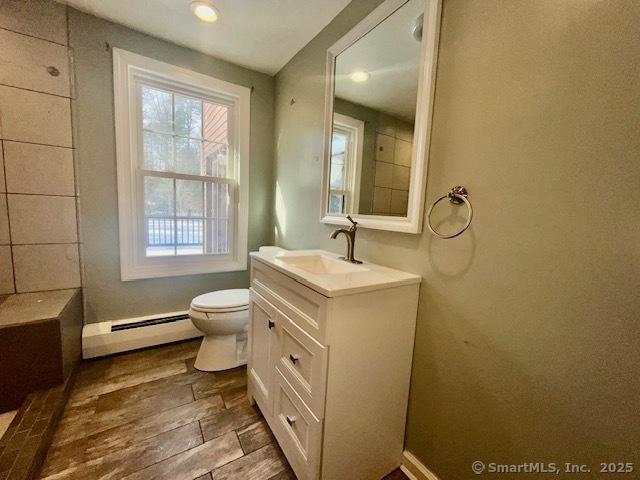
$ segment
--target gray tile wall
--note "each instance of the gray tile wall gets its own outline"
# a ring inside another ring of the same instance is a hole
[[[71,54],[68,44],[66,6],[47,0],[5,0],[0,3],[0,155],[0,294],[72,288],[81,284],[77,214],[78,201],[75,174],[71,111],[72,85],[69,66]]]
[[[376,153],[373,210],[373,214],[392,215],[407,215],[408,201],[413,134],[413,125],[389,116],[381,116],[381,121],[377,127],[376,138]]]

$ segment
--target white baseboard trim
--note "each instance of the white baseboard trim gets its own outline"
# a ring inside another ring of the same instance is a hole
[[[405,450],[403,453],[403,462],[400,468],[410,480],[441,480],[424,465],[411,453]]]

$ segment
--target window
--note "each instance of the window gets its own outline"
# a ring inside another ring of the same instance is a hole
[[[359,206],[360,182],[362,163],[362,156],[364,129],[364,122],[348,116],[335,113],[334,115],[331,148],[331,158],[329,190],[329,213],[340,214],[357,213]]]
[[[213,272],[243,270],[247,268],[247,227],[249,127],[249,89],[114,48],[114,77],[118,163],[118,190],[120,233],[121,275],[123,280]]]

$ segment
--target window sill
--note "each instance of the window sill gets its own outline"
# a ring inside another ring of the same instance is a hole
[[[146,279],[217,273],[240,271],[247,271],[247,259],[245,255],[242,260],[229,258],[214,260],[203,256],[191,257],[186,256],[184,257],[166,257],[162,258],[156,257],[147,258],[139,263],[135,263],[121,262],[121,281],[129,281]]]

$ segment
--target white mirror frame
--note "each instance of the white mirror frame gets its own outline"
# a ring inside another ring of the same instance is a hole
[[[431,128],[441,9],[441,0],[424,0],[425,5],[419,82],[412,154],[407,217],[391,216],[351,214],[361,227],[409,233],[421,233],[424,216],[424,207]],[[323,179],[321,206],[321,222],[338,225],[351,225],[344,215],[337,215],[328,212],[329,187],[335,80],[335,61],[336,57],[372,30],[410,0],[386,0],[337,42],[327,50]]]

